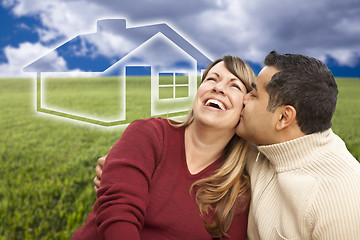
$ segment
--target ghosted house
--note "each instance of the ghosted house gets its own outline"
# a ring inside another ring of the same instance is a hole
[[[138,105],[151,106],[142,110],[145,117],[168,116],[175,116],[184,115],[190,108],[197,89],[197,76],[212,61],[165,23],[128,28],[124,19],[107,19],[97,21],[97,32],[77,36],[25,67],[24,72],[37,72],[37,111],[105,126],[121,125],[129,123],[135,119],[130,113],[130,105],[134,100],[134,96],[127,96],[127,92],[136,92],[137,85],[131,83],[132,75],[145,77],[142,88],[147,90],[138,92],[136,99]],[[88,77],[118,76],[120,96],[117,104],[121,105],[119,113],[110,119],[105,119],[91,113],[91,108],[87,113],[77,112],[63,106],[61,102],[51,105],[47,104],[45,97],[47,89],[44,85],[47,79],[62,77],[67,78],[83,78]],[[61,61],[57,65],[56,61]]]

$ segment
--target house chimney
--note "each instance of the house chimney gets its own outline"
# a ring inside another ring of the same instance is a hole
[[[124,19],[105,19],[103,20],[98,20],[97,23],[97,30],[98,32],[102,32],[106,31],[107,32],[116,33],[122,31],[126,29],[126,20]]]

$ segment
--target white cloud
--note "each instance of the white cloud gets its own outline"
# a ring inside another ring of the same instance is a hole
[[[191,0],[177,1],[173,0],[141,1],[124,0],[120,1],[114,0],[97,1],[93,0],[65,1],[55,0],[51,1],[33,0],[3,0],[3,6],[9,7],[13,6],[13,12],[18,16],[37,16],[41,21],[44,27],[35,30],[39,33],[41,43],[47,45],[51,42],[58,45],[62,42],[69,40],[78,35],[86,33],[96,32],[96,20],[110,18],[125,18],[129,27],[166,22],[211,58],[218,58],[225,54],[235,54],[245,59],[261,64],[265,56],[269,51],[290,52],[306,54],[325,60],[327,55],[335,58],[341,65],[354,66],[357,62],[360,52],[360,2],[356,0],[322,0],[316,1],[308,0],[298,1],[278,0],[270,1],[254,0],[250,1],[240,0],[195,1]],[[95,44],[100,47],[99,51],[111,55],[111,50],[121,39],[111,37],[101,44],[94,39]],[[21,57],[26,58],[17,52]]]
[[[23,0],[17,0],[13,9],[13,13],[18,16],[34,16],[39,17],[44,27],[37,30],[40,36],[40,41],[45,42],[61,37],[64,37],[68,39],[80,34],[96,31],[96,20],[99,18],[103,18],[107,13],[103,11],[101,6],[85,2],[87,1],[58,1],[60,0],[48,1],[35,0],[31,1]]]
[[[360,53],[347,49],[336,49],[332,51],[328,54],[333,58],[336,59],[340,65],[341,65],[353,67],[360,63],[358,61]]]
[[[5,7],[10,7],[14,5],[15,4],[15,0],[2,0],[1,4]]]
[[[20,44],[18,48],[7,46],[4,51],[6,56],[8,60],[8,63],[0,64],[0,77],[19,77],[28,76],[28,74],[23,72],[22,69],[31,62],[31,59],[34,60],[39,56],[47,54],[51,49],[42,45],[39,43],[33,44],[28,42]],[[59,57],[55,54],[54,54],[48,64],[52,65],[55,69],[62,70],[66,70],[66,63],[63,58]]]
[[[95,35],[87,36],[87,38],[80,37],[82,45],[79,52],[75,52],[75,55],[89,55],[93,57],[100,55],[106,56],[106,57],[110,58],[125,54],[126,52],[118,52],[122,49],[135,49],[136,47],[133,42],[119,35],[108,32],[101,32]],[[89,45],[91,49],[88,48]]]

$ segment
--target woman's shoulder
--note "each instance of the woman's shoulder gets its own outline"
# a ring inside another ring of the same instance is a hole
[[[151,118],[139,119],[132,122],[126,129],[123,135],[124,139],[122,141],[127,143],[131,142],[137,145],[141,145],[144,149],[145,145],[150,153],[150,150],[155,152],[157,157],[155,161],[158,163],[161,159],[164,151],[167,151],[169,142],[173,140],[179,138],[176,136],[181,136],[180,133],[181,133],[178,129],[171,126],[168,119],[157,117],[159,118]]]
[[[111,150],[108,156],[114,156],[114,158],[118,158],[118,156],[125,156],[126,154],[140,158],[146,156],[142,153],[147,153],[147,155],[157,156],[154,161],[158,161],[163,152],[167,137],[166,125],[168,125],[166,119],[160,118],[148,118],[146,119],[142,119],[136,120],[129,124],[126,128],[122,135]]]
[[[172,120],[164,118],[158,117],[156,118],[151,118],[139,119],[132,122],[128,127],[133,128],[139,128],[144,130],[148,130],[151,132],[157,132],[157,133],[173,131],[178,131],[182,128],[174,127]]]
[[[158,117],[159,118],[150,118],[140,119],[136,120],[129,124],[129,125],[125,130],[124,135],[128,136],[129,135],[135,135],[142,138],[152,139],[157,141],[158,142],[163,142],[173,127],[172,128],[167,119]]]
[[[163,127],[167,127],[169,125],[168,121],[169,120],[164,118],[158,117],[156,118],[147,118],[134,120],[129,126],[142,126],[140,125],[146,126]]]

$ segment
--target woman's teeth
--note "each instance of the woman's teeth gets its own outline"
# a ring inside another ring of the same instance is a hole
[[[206,101],[205,106],[209,106],[214,107],[220,109],[224,111],[226,110],[226,106],[225,108],[224,104],[217,100],[213,99],[210,99]]]

